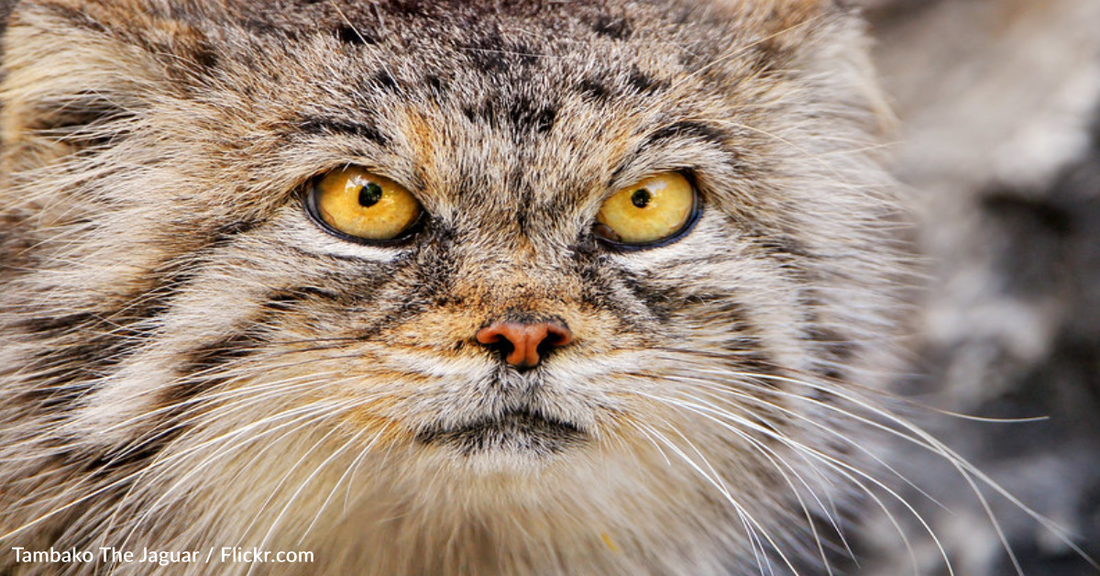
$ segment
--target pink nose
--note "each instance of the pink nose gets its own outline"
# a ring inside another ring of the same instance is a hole
[[[562,347],[570,343],[574,337],[566,326],[556,322],[503,322],[499,321],[477,331],[476,338],[479,343],[501,350],[507,363],[519,369],[533,368],[540,362],[540,348],[544,353],[550,349]]]

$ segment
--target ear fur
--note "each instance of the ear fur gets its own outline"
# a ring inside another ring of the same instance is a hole
[[[759,31],[753,43],[772,57],[778,67],[814,82],[821,93],[830,93],[852,104],[852,109],[872,111],[873,124],[867,129],[877,132],[889,132],[893,127],[895,119],[875,80],[876,75],[870,59],[866,27],[857,7],[844,0],[718,0],[718,4],[729,11],[730,17],[742,20],[746,29]]]
[[[3,41],[4,71],[0,92],[0,139],[3,143],[3,167],[10,172],[35,167],[73,153],[102,146],[125,136],[148,103],[149,96],[170,87],[164,80],[189,62],[178,54],[196,54],[201,51],[202,35],[148,2],[137,0],[82,1],[53,0],[45,2],[23,3],[14,9]]]

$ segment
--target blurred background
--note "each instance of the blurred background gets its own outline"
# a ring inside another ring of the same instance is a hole
[[[1001,419],[1048,418],[1029,422],[982,422],[915,408],[905,414],[953,448],[1037,513],[1058,523],[1077,546],[1094,558],[1100,558],[1100,0],[863,0],[872,26],[877,67],[900,120],[892,149],[896,174],[910,189],[918,219],[914,239],[926,263],[927,285],[916,296],[918,313],[912,373],[898,383],[903,394],[916,403],[978,417]],[[888,450],[900,472],[929,494],[910,489],[903,494],[937,534],[958,576],[1009,576],[1018,573],[980,501],[958,471],[928,450],[899,444]],[[869,512],[869,527],[855,545],[862,561],[851,571],[864,576],[943,575],[951,573],[935,544],[911,513],[898,506],[891,512],[903,525],[912,553],[883,513]],[[1027,576],[1097,576],[1100,571],[1016,504],[985,487],[991,510]]]

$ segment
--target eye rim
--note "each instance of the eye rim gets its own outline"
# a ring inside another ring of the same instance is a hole
[[[641,182],[651,177],[669,173],[679,174],[688,182],[692,190],[692,206],[687,218],[679,230],[664,238],[644,243],[628,243],[611,240],[595,232],[595,227],[602,224],[596,221],[590,229],[591,234],[599,244],[613,252],[635,252],[664,247],[677,242],[681,240],[691,232],[701,217],[703,210],[703,202],[693,173],[689,171],[669,170],[670,171],[658,172],[637,181]],[[616,189],[614,195],[625,188]]]
[[[327,176],[335,171],[358,168],[371,174],[377,174],[366,168],[353,165],[348,165],[343,167],[334,168],[320,173],[311,178],[306,185],[306,191],[303,195],[303,208],[309,219],[325,232],[342,240],[362,245],[381,247],[395,247],[410,244],[414,237],[420,233],[428,217],[422,203],[416,199],[420,209],[415,220],[410,224],[396,237],[389,239],[371,239],[351,235],[337,229],[324,220],[320,213],[318,204],[319,190],[319,183]]]

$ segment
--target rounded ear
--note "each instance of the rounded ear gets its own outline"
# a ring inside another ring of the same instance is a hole
[[[870,43],[866,34],[866,24],[857,5],[847,0],[770,0],[771,9],[767,26],[772,35],[764,41],[776,52],[788,54],[797,67],[806,72],[820,84],[819,89],[837,94],[850,94],[855,107],[869,111],[872,122],[867,128],[874,132],[890,132],[896,121],[885,96],[879,88],[874,67],[870,57]]]
[[[821,15],[825,11],[837,6],[836,0],[773,0],[771,9],[775,19],[783,24],[794,25]]]
[[[840,0],[767,0],[762,2],[756,2],[766,14],[765,26],[775,36],[777,43],[802,41],[810,31],[832,18],[850,12]]]
[[[878,88],[875,71],[870,59],[866,25],[859,13],[859,7],[851,0],[715,0],[716,5],[728,11],[729,17],[743,23],[741,28],[753,31],[751,42],[769,55],[781,67],[817,84],[818,93],[831,94],[852,103],[851,109],[870,111],[868,130],[875,132],[890,131],[894,118],[884,96]]]
[[[788,47],[795,47],[805,41],[813,31],[838,18],[853,12],[845,0],[715,0],[713,3],[728,11],[731,17],[744,22],[746,26],[759,31],[765,36],[765,42],[772,48],[781,49]]]
[[[0,140],[3,144],[3,161],[8,170],[32,167],[89,147],[106,144],[124,136],[158,90],[163,91],[171,76],[188,77],[187,71],[174,70],[200,58],[188,58],[203,44],[201,34],[174,19],[164,10],[158,10],[151,0],[24,0],[13,9],[3,40],[3,80],[0,86]]]

